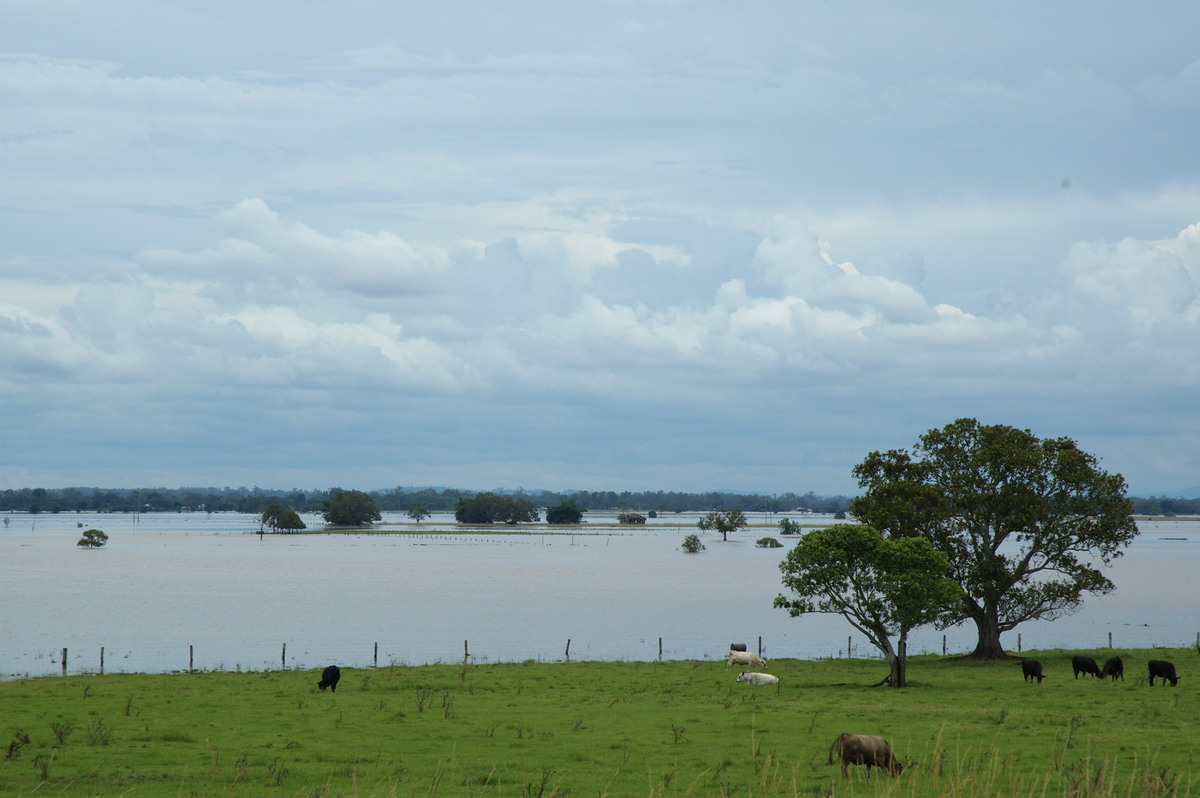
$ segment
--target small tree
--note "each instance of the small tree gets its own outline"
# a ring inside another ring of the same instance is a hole
[[[799,523],[788,518],[784,518],[779,521],[778,525],[780,530],[780,534],[785,535],[790,535],[799,534],[801,531],[801,527]]]
[[[574,499],[567,499],[552,507],[547,508],[546,515],[546,523],[554,525],[567,525],[580,524],[583,517],[583,511],[579,509]]]
[[[324,504],[323,516],[327,523],[342,526],[362,526],[374,521],[381,521],[381,516],[369,494],[358,491],[346,491],[336,488],[331,491],[331,498]]]
[[[779,548],[783,546],[776,538],[770,537],[764,537],[757,540],[755,546],[762,548]]]
[[[683,539],[682,548],[685,553],[697,553],[704,550],[706,547],[701,541],[698,535],[694,534],[690,534]]]
[[[430,517],[431,514],[424,503],[418,503],[410,506],[405,514],[419,524],[424,519]]]
[[[893,687],[906,687],[907,636],[911,629],[931,623],[955,607],[963,596],[956,582],[948,577],[948,559],[925,538],[888,539],[870,526],[841,524],[808,532],[780,563],[784,584],[794,597],[777,596],[773,606],[785,609],[794,617],[807,613],[833,613],[840,614],[884,655],[891,668],[886,682]],[[890,635],[899,636],[895,648]]]
[[[698,522],[698,526],[701,530],[710,531],[720,531],[723,537],[723,541],[727,541],[727,535],[749,525],[741,509],[736,508],[731,510],[710,512]]]
[[[108,535],[99,529],[87,529],[77,543],[77,547],[88,548],[99,548],[104,546],[108,540]]]

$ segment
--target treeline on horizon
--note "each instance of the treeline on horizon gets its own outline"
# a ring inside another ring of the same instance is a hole
[[[430,512],[454,512],[459,500],[490,492],[527,500],[537,508],[547,508],[570,498],[583,511],[646,511],[669,512],[706,511],[738,508],[754,512],[790,512],[802,509],[817,513],[834,513],[848,509],[850,498],[844,496],[822,497],[810,492],[803,494],[787,493],[774,496],[713,491],[700,493],[669,491],[622,492],[606,491],[550,491],[502,490],[482,491],[445,488],[396,488],[387,490],[365,491],[380,512],[404,511],[421,504]],[[305,491],[280,491],[257,488],[165,488],[109,489],[73,487],[9,489],[0,493],[0,511],[38,513],[91,512],[236,512],[258,514],[273,504],[302,513],[319,513],[336,489]]]
[[[255,488],[160,488],[114,489],[70,487],[9,489],[0,493],[0,512],[49,513],[83,512],[120,513],[145,512],[236,512],[260,515],[270,505],[279,505],[300,513],[319,513],[335,488],[309,491],[283,491]],[[551,507],[569,498],[583,511],[610,511],[703,512],[735,508],[750,512],[794,512],[802,510],[832,514],[848,510],[851,496],[819,496],[812,492],[769,495],[714,491],[705,492],[653,491],[513,491],[497,489],[489,492],[525,499],[538,508]],[[452,512],[461,498],[470,498],[486,491],[445,488],[398,488],[366,492],[380,512],[404,511],[421,504],[430,512]],[[1200,499],[1153,497],[1129,497],[1137,515],[1200,515]]]

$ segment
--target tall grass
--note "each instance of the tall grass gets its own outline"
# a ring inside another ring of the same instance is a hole
[[[1070,652],[1051,651],[1027,654],[1042,660],[1048,678],[1041,685],[1023,683],[1019,664],[912,658],[909,689],[867,688],[884,676],[881,662],[772,660],[771,671],[783,679],[779,686],[738,685],[722,661],[642,663],[537,663],[344,669],[337,693],[317,692],[315,671],[87,676],[0,682],[0,795],[355,796],[830,796],[1063,796],[1089,798],[1192,795],[1197,792],[1197,695],[1188,687],[1198,659],[1194,650],[1157,650],[1125,654],[1127,683],[1071,678]],[[853,766],[846,781],[829,761],[829,743],[843,731],[884,735],[909,768],[899,778]],[[1143,673],[1150,658],[1174,659],[1182,675],[1179,688],[1150,688]]]

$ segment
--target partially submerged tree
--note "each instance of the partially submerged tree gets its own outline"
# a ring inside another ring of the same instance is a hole
[[[699,521],[697,525],[701,530],[710,531],[719,531],[723,537],[723,541],[727,541],[728,534],[748,526],[748,522],[742,510],[736,508],[731,510],[710,512]]]
[[[791,591],[792,596],[778,595],[773,606],[785,609],[794,617],[809,613],[839,613],[883,654],[890,667],[886,683],[893,687],[906,687],[907,640],[910,630],[933,622],[961,597],[957,584],[947,576],[947,559],[924,538],[889,539],[870,526],[841,524],[809,531],[780,563],[784,586]],[[897,636],[895,647],[890,637]]]
[[[706,548],[697,534],[689,534],[684,539],[681,548],[686,553],[698,553]]]
[[[430,517],[431,514],[425,504],[421,503],[417,503],[410,506],[405,514],[419,524],[424,519]]]
[[[583,512],[577,505],[574,499],[565,499],[558,504],[547,508],[546,515],[546,523],[554,525],[576,525],[581,523],[583,516]]]
[[[273,533],[290,533],[307,528],[306,525],[295,511],[278,504],[272,504],[264,510],[260,518],[260,536],[264,528],[269,527]]]
[[[893,538],[922,537],[947,556],[951,575],[962,588],[963,599],[944,621],[948,625],[970,619],[977,626],[978,642],[971,656],[978,659],[1006,659],[999,635],[1029,620],[1051,620],[1078,609],[1084,593],[1105,594],[1115,588],[1092,561],[1108,566],[1138,534],[1122,475],[1107,473],[1069,438],[1039,439],[1029,431],[1001,425],[986,426],[968,417],[923,435],[912,451],[871,452],[853,471],[865,493],[852,502],[851,513]]]
[[[346,491],[335,487],[330,493],[330,497],[323,507],[323,516],[327,523],[339,526],[363,526],[375,521],[381,520],[381,515],[375,506],[373,499],[367,494],[360,491]]]
[[[540,518],[538,512],[528,500],[523,498],[513,498],[487,492],[471,497],[460,498],[456,506],[455,517],[457,522],[471,524],[489,524],[497,522],[513,525],[524,522],[537,522]]]
[[[77,543],[77,547],[88,548],[99,548],[104,546],[108,540],[108,535],[99,529],[88,529],[83,533],[81,538]]]

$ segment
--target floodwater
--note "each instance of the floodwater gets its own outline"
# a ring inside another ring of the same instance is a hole
[[[841,616],[790,617],[771,603],[781,589],[779,563],[794,540],[758,526],[721,541],[719,535],[700,533],[708,549],[694,556],[680,552],[683,537],[696,531],[697,515],[670,515],[641,527],[616,527],[614,516],[590,515],[580,531],[510,534],[506,527],[474,534],[451,533],[452,519],[440,514],[420,525],[425,534],[258,535],[255,518],[246,514],[14,515],[0,531],[0,678],[62,673],[62,649],[68,649],[68,673],[100,671],[111,672],[157,672],[188,669],[311,668],[334,662],[347,666],[505,661],[722,659],[730,643],[744,643],[768,657],[812,658],[876,653]],[[1107,574],[1119,586],[1110,596],[1089,599],[1080,613],[1054,621],[1025,624],[1002,638],[1008,649],[1069,648],[1183,646],[1195,642],[1200,624],[1185,596],[1200,552],[1200,521],[1160,519],[1141,523],[1142,534]],[[910,653],[968,652],[976,642],[973,625],[945,630],[919,629],[910,638]],[[86,551],[74,545],[83,530],[94,526],[111,535],[106,548]],[[786,544],[782,549],[759,549],[753,541],[768,534]],[[751,523],[772,523],[780,517],[754,514]],[[833,523],[832,518],[807,516],[801,523]],[[320,518],[304,517],[310,528],[321,528]],[[384,522],[408,522],[398,513]]]

